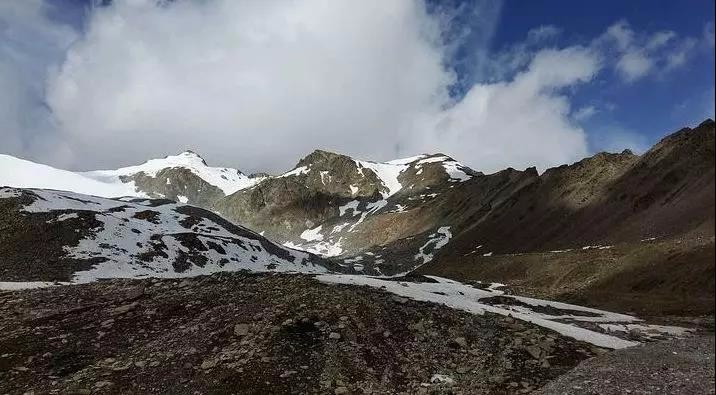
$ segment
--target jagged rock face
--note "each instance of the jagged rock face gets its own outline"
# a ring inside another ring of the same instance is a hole
[[[440,154],[383,163],[360,161],[346,156],[318,150],[302,159],[293,170],[280,176],[266,179],[251,188],[247,188],[220,200],[214,207],[219,212],[238,223],[261,232],[271,238],[287,245],[331,256],[359,253],[404,237],[416,236],[417,250],[422,245],[431,241],[430,237],[438,228],[440,212],[425,208],[440,194],[479,174]],[[420,262],[421,258],[412,257],[406,263],[380,269],[371,262],[354,264],[366,272],[377,274],[392,274],[409,270]],[[427,216],[412,217],[404,213],[418,209]],[[377,253],[374,261],[385,263]]]
[[[359,196],[365,197],[389,191],[372,169],[365,168],[358,162],[347,156],[320,150],[316,150],[298,162],[295,169],[306,169],[292,176],[299,182],[303,184],[310,190],[345,198]]]
[[[479,215],[465,213],[474,223],[451,242],[450,259],[458,259],[483,244],[481,252],[507,253],[558,250],[591,245],[638,241],[645,238],[681,235],[693,233],[713,235],[714,211],[714,122],[706,122],[695,129],[683,130],[664,139],[641,157],[626,152],[621,154],[600,154],[571,165],[548,170],[501,200],[490,199],[486,202],[475,202],[475,197],[469,197],[468,202],[482,204],[486,209]]]
[[[124,182],[133,182],[137,190],[153,198],[164,198],[183,203],[189,203],[201,207],[210,207],[217,201],[225,196],[222,190],[206,181],[189,170],[185,168],[176,167],[163,169],[157,172],[155,176],[150,176],[143,172],[119,177]]]
[[[309,187],[295,176],[276,178],[269,178],[248,190],[239,192],[217,202],[214,207],[218,211],[227,217],[250,228],[259,230],[276,240],[286,240],[297,237],[306,229],[311,228],[336,214],[340,197],[327,194]]]
[[[0,188],[0,214],[3,219],[3,230],[0,235],[1,277],[9,281],[92,281],[100,278],[185,277],[224,271],[250,270],[255,271],[292,271],[312,273],[351,271],[309,253],[284,248],[247,229],[233,224],[214,213],[192,206],[178,205],[172,201],[129,198],[115,200],[59,191]]]
[[[569,248],[693,232],[713,235],[714,122],[709,120],[693,130],[686,128],[665,138],[641,157],[627,151],[617,154],[600,153],[573,164],[546,170],[541,176],[534,167],[522,171],[510,169],[487,175],[473,171],[443,154],[425,155],[383,163],[356,160],[347,156],[318,150],[300,160],[294,169],[279,176],[245,175],[234,169],[209,167],[196,153],[188,152],[119,170],[82,173],[97,181],[117,178],[123,187],[134,185],[139,194],[167,198],[214,210],[234,222],[254,230],[279,243],[328,256],[339,256],[338,261],[346,267],[372,274],[396,274],[444,255],[454,259],[470,254],[506,254]],[[449,251],[439,251],[449,241]]]

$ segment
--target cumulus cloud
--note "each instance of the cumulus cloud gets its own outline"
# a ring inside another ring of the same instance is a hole
[[[428,128],[436,133],[421,133],[423,147],[431,146],[451,153],[468,162],[477,159],[484,163],[479,169],[490,172],[509,167],[523,168],[535,165],[542,170],[550,166],[570,162],[587,154],[586,136],[580,127],[569,120],[570,107],[568,98],[561,93],[564,88],[589,81],[599,70],[599,59],[592,51],[581,47],[572,47],[560,50],[546,49],[537,53],[526,70],[518,74],[512,81],[477,85],[472,88],[459,103],[441,114]]]
[[[693,55],[698,46],[699,39],[692,37],[679,37],[674,31],[664,30],[651,33],[634,31],[627,21],[621,20],[610,26],[605,33],[594,41],[593,45],[613,54],[615,58],[614,68],[619,76],[626,82],[634,82],[655,73],[664,74],[679,68],[686,64],[689,57]],[[707,32],[709,24],[707,24],[703,31]],[[704,33],[704,42],[709,41]]]
[[[58,62],[64,52],[77,37],[73,29],[67,26],[50,21],[47,16],[52,8],[41,0],[28,0],[24,1],[0,1],[0,142],[3,151],[27,155],[28,151],[47,152],[51,149],[56,152],[65,152],[61,142],[55,138],[49,112],[44,102],[44,84],[47,68]]]
[[[474,9],[450,13],[438,7],[430,9],[420,0],[340,2],[321,0],[290,2],[223,0],[197,1],[118,0],[92,10],[81,33],[48,19],[43,1],[0,2],[0,23],[16,29],[1,29],[0,52],[14,56],[0,58],[0,80],[14,82],[14,90],[0,92],[1,120],[3,151],[47,163],[79,169],[116,167],[191,148],[205,156],[210,163],[239,167],[247,171],[283,171],[313,149],[322,148],[376,161],[440,150],[479,170],[492,171],[509,166],[520,168],[536,165],[541,169],[578,159],[589,151],[587,137],[579,125],[581,109],[575,112],[570,103],[574,88],[592,80],[604,67],[604,45],[560,47],[553,44],[561,29],[544,25],[529,32],[524,40],[495,53],[488,50],[501,7],[492,1],[470,3]],[[641,49],[650,57],[679,41],[664,34],[645,39],[624,23],[613,26],[601,39],[621,55]],[[480,59],[463,58],[476,64],[467,81],[458,80],[454,56],[469,49]],[[465,30],[450,30],[452,21],[468,13],[481,23]],[[28,45],[4,40],[10,30],[18,40],[34,28],[39,39]],[[464,85],[464,95],[450,95],[455,84]],[[34,44],[46,47],[35,52]]]
[[[647,75],[653,67],[653,60],[645,53],[641,51],[631,51],[623,54],[616,64],[616,68],[621,75],[626,81],[631,82],[641,78]]]
[[[447,91],[456,78],[445,62],[449,49],[442,40],[440,18],[427,13],[422,3],[413,1],[336,3],[331,1],[309,1],[290,3],[224,1],[176,3],[157,8],[153,1],[134,0],[95,10],[85,35],[68,51],[67,60],[49,82],[48,101],[63,134],[85,166],[94,167],[125,161],[130,162],[190,147],[216,162],[234,164],[245,169],[279,171],[291,166],[299,157],[318,147],[371,159],[381,160],[439,150],[451,154],[479,169],[491,170],[506,166],[554,165],[576,158],[586,152],[583,131],[567,121],[568,101],[554,90],[582,79],[570,68],[542,65],[557,55],[568,64],[577,57],[557,52],[536,57],[530,69],[511,82],[474,86],[464,99],[454,104]],[[542,144],[525,144],[522,152],[511,153],[510,140],[533,140]],[[522,123],[510,121],[516,108],[520,108]]]

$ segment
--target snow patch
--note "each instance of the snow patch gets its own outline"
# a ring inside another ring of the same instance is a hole
[[[445,246],[449,241],[452,236],[449,226],[445,226],[439,228],[436,233],[430,235],[427,242],[420,248],[418,252],[413,259],[418,260],[422,259],[422,264],[429,262],[433,259],[435,251]],[[432,247],[429,253],[425,252],[428,247]]]
[[[0,290],[13,291],[29,289],[43,288],[47,287],[65,285],[71,284],[67,282],[56,282],[34,281],[29,282],[0,282]]]
[[[323,240],[323,236],[324,235],[320,234],[322,227],[322,225],[319,225],[319,226],[313,229],[308,229],[302,232],[300,236],[301,239],[308,241],[319,241]]]
[[[315,277],[320,281],[327,283],[353,285],[362,285],[380,289],[401,296],[420,301],[432,302],[476,314],[483,314],[489,312],[511,317],[553,330],[565,336],[590,343],[599,347],[618,349],[633,346],[639,343],[595,331],[578,325],[579,321],[589,318],[590,322],[602,321],[606,323],[619,322],[636,322],[640,320],[636,317],[567,304],[528,298],[518,300],[527,300],[540,305],[552,305],[562,309],[586,311],[594,314],[598,317],[585,317],[580,315],[571,315],[551,316],[530,309],[517,310],[512,306],[494,306],[480,302],[480,299],[503,295],[503,291],[491,289],[480,289],[451,280],[434,276],[426,276],[436,281],[435,283],[423,282],[419,283],[399,281],[394,281],[359,275],[348,275],[326,274]],[[562,322],[568,316],[571,322]]]

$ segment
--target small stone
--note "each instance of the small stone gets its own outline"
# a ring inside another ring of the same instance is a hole
[[[292,319],[286,319],[282,324],[282,326],[290,326],[294,324],[294,320]]]
[[[238,336],[246,336],[249,332],[249,325],[247,324],[236,324],[234,327],[234,334]]]
[[[110,314],[114,316],[119,315],[125,314],[133,310],[137,307],[138,303],[136,302],[132,302],[132,303],[120,306],[117,307],[112,310]]]
[[[494,375],[489,378],[490,382],[497,383],[495,384],[500,384],[504,382],[505,378],[501,375]]]
[[[206,370],[214,368],[216,366],[216,362],[214,361],[208,360],[201,363],[201,369]]]
[[[285,378],[290,377],[290,376],[295,374],[298,373],[298,372],[294,370],[290,370],[283,372],[280,376],[280,378]]]
[[[160,365],[160,362],[155,360],[153,362],[152,360],[149,364],[150,367],[156,367]]]
[[[112,386],[114,383],[110,381],[99,381],[94,384],[94,386],[97,388],[102,388]]]
[[[349,392],[347,388],[345,387],[338,387],[334,390],[334,394],[339,395],[348,394]]]
[[[134,365],[139,368],[144,368],[146,365],[146,361],[137,361],[133,363],[135,364]]]
[[[331,332],[329,335],[329,339],[335,340],[339,340],[341,337],[340,333],[335,332]]]
[[[383,335],[384,338],[387,338],[391,336],[391,332],[387,330],[385,331],[384,331],[382,335]]]
[[[525,350],[535,359],[539,359],[541,355],[542,351],[540,347],[532,345],[525,347]]]
[[[457,337],[452,340],[452,343],[462,348],[466,348],[467,346],[467,342],[465,338],[463,337]]]

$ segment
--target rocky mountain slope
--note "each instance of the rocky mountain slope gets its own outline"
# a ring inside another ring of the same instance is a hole
[[[516,191],[501,199],[475,200],[476,194],[470,194],[466,205],[485,207],[484,213],[469,214],[472,220],[431,263],[419,269],[424,273],[443,275],[464,280],[470,278],[519,284],[545,295],[580,302],[590,301],[604,307],[630,311],[641,309],[656,314],[683,311],[702,314],[713,313],[714,276],[714,122],[709,119],[694,129],[686,128],[666,137],[639,158],[627,152],[617,155],[600,154],[572,165],[548,170],[540,176],[514,172],[505,185]],[[663,306],[662,311],[649,306]]]
[[[667,291],[660,284],[669,282],[674,262],[695,261],[698,267],[680,276],[676,290],[687,299],[695,300],[694,283],[713,289],[713,281],[701,282],[696,277],[712,269],[708,262],[713,250],[714,204],[714,121],[708,120],[693,129],[685,128],[668,136],[640,157],[627,150],[621,153],[600,153],[573,164],[539,171],[507,169],[493,174],[481,174],[442,154],[424,155],[382,163],[359,160],[343,155],[317,150],[299,161],[295,168],[281,175],[249,177],[236,170],[210,167],[192,151],[119,170],[64,174],[48,186],[63,189],[98,189],[97,195],[116,194],[159,198],[164,197],[209,209],[286,247],[301,249],[326,257],[342,270],[374,275],[397,275],[419,268],[421,273],[445,275],[463,279],[478,279],[483,275],[494,281],[521,281],[520,286],[557,297],[575,297],[585,289],[569,288],[569,283],[600,287],[620,283],[620,287],[611,291],[627,294],[633,291],[653,296]],[[585,257],[575,252],[585,249],[605,257],[606,265],[560,277],[559,264],[545,264],[540,276],[528,271],[529,257],[540,256],[541,262],[561,262],[570,257],[576,265]],[[0,184],[21,184],[6,165],[0,172]],[[616,245],[631,258],[623,260],[607,251]],[[666,262],[653,271],[654,251],[668,251],[656,261]],[[40,166],[27,162],[19,168],[41,172]],[[615,281],[617,277],[631,272],[633,281]],[[51,177],[35,177],[35,184],[48,184]],[[489,262],[506,262],[498,272]],[[643,243],[656,238],[664,247],[653,247],[657,243]],[[19,161],[14,158],[4,157],[5,164]],[[62,171],[50,168],[53,176]]]
[[[249,230],[231,223],[213,213],[196,207],[177,204],[173,201],[135,198],[108,199],[60,191],[23,189],[2,187],[0,191],[0,260],[0,281],[63,281],[86,282],[101,278],[184,277],[223,271],[242,270],[323,273],[338,269],[338,265],[306,252],[293,250],[280,246]]]
[[[215,209],[232,220],[254,229],[279,242],[328,256],[336,256],[368,274],[397,274],[431,261],[434,267],[442,267],[441,262],[495,255],[574,249],[590,246],[607,246],[622,242],[634,242],[655,237],[707,237],[713,235],[714,213],[714,123],[709,119],[694,129],[685,128],[667,137],[641,156],[625,151],[619,154],[600,153],[576,163],[546,170],[542,175],[534,169],[518,170],[510,169],[487,175],[473,171],[442,155],[424,156],[380,164],[360,161],[340,155],[317,151],[300,161],[295,169],[280,177],[269,178],[217,201]],[[449,242],[450,248],[439,249]]]

